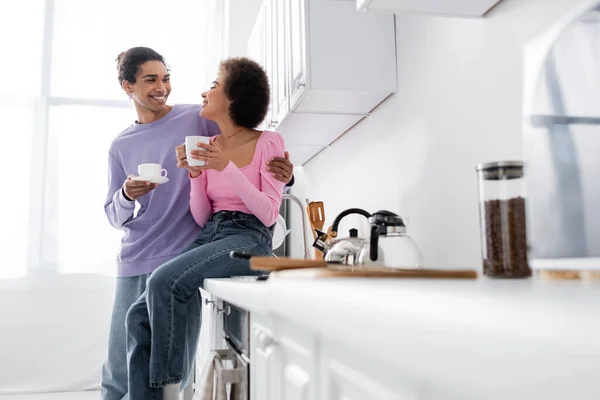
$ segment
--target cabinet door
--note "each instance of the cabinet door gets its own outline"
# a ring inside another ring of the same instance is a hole
[[[208,359],[211,351],[215,349],[218,343],[218,338],[222,328],[218,322],[216,308],[214,305],[217,299],[212,297],[212,295],[202,289],[200,289],[202,300],[202,322],[196,359],[198,367],[203,367]]]
[[[329,364],[325,384],[328,389],[325,399],[330,400],[361,400],[365,399],[378,400],[402,400],[405,398],[386,389],[363,375],[343,364],[338,362],[333,362]]]
[[[268,76],[271,89],[271,103],[265,119],[265,123],[266,129],[272,129],[273,113],[273,100],[274,96],[273,93],[275,85],[275,78],[274,80],[275,73],[274,66],[276,45],[274,41],[274,21],[275,23],[274,15],[275,5],[278,0],[263,0],[263,10],[262,8],[265,28],[265,42],[264,65],[265,70]]]
[[[307,42],[307,0],[288,0],[289,20],[288,18],[289,26],[289,68],[289,86],[290,110],[294,112],[305,93],[306,87],[309,83],[308,79]]]
[[[286,33],[288,26],[287,13],[288,1],[273,1],[273,21],[275,34],[273,36],[273,74],[272,99],[272,114],[273,114],[271,127],[274,129],[286,116],[289,110],[288,91],[288,55],[287,57],[288,47],[286,37]]]
[[[251,314],[251,322],[250,355],[251,360],[250,379],[251,400],[278,400],[279,398],[274,396],[275,386],[273,358],[274,349],[274,335],[272,325],[269,320],[261,316],[255,314]]]
[[[247,52],[247,56],[251,59],[257,62],[264,67],[264,50],[265,46],[264,23],[264,13],[262,7],[261,7],[248,41]]]
[[[265,14],[264,7],[262,4],[248,42],[247,56],[251,59],[259,63],[262,67],[266,69],[266,39]],[[266,123],[264,120],[257,128],[258,130],[266,129]]]
[[[323,340],[320,344],[320,376],[322,380],[320,387],[320,398],[324,400],[418,400],[423,399],[421,391],[421,385],[419,381],[407,378],[392,367],[368,357],[368,353],[361,354],[354,349],[349,348],[331,340]]]
[[[318,398],[317,392],[316,369],[317,358],[316,349],[316,337],[310,333],[305,331],[301,328],[278,322],[276,328],[275,344],[276,350],[274,359],[276,375],[275,383],[279,385],[276,388],[277,399],[296,400],[312,400]]]

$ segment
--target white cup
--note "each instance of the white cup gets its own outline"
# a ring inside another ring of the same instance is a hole
[[[138,175],[141,177],[167,177],[167,170],[162,168],[162,164],[152,163],[146,163],[138,165]],[[164,171],[164,176],[163,174]]]
[[[192,150],[206,150],[197,146],[198,141],[205,144],[210,144],[210,138],[206,136],[186,136],[185,140],[186,152],[187,161],[189,166],[205,166],[205,161],[192,158],[190,152]]]

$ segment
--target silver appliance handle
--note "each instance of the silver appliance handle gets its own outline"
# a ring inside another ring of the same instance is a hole
[[[298,205],[301,211],[302,221],[302,229],[304,249],[304,254],[303,258],[307,260],[311,258],[310,252],[311,254],[310,248],[307,242],[306,236],[308,232],[307,225],[307,221],[308,217],[307,214],[306,209],[302,201],[297,197],[287,193],[283,193],[282,199],[286,199],[290,200]]]

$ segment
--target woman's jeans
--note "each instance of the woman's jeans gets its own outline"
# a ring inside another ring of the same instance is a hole
[[[181,382],[185,371],[193,365],[195,351],[185,351],[190,348],[196,349],[200,328],[201,300],[199,290],[205,279],[258,274],[249,268],[248,260],[230,259],[230,251],[243,251],[258,255],[270,255],[272,246],[272,229],[264,226],[255,216],[236,211],[222,211],[214,214],[191,246],[181,255],[161,266],[150,275],[145,292],[129,310],[126,317],[129,400],[162,400],[162,386]]]

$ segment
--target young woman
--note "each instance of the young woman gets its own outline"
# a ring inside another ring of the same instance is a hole
[[[282,199],[283,183],[267,171],[266,163],[274,157],[282,157],[285,151],[283,138],[277,133],[269,131],[260,132],[254,129],[263,119],[268,109],[270,93],[267,76],[258,64],[246,58],[234,58],[221,63],[218,76],[208,92],[202,94],[204,101],[200,116],[218,123],[221,134],[211,138],[210,144],[198,144],[204,149],[194,151],[193,158],[206,161],[204,167],[189,167],[185,158],[185,150],[182,145],[176,149],[179,166],[188,170],[191,183],[190,208],[195,220],[202,230],[188,251],[159,267],[149,278],[145,293],[130,309],[126,317],[130,400],[163,399],[163,390],[179,392],[185,368],[194,361],[186,351],[189,344],[196,345],[200,327],[198,319],[201,309],[199,288],[205,279],[254,274],[247,261],[230,259],[229,254],[232,250],[245,251],[259,255],[271,254],[272,228],[276,220]]]
[[[194,135],[215,136],[219,131],[217,124],[200,116],[202,105],[168,105],[167,101],[171,90],[170,75],[163,57],[152,49],[137,46],[121,54],[118,59],[118,76],[120,85],[130,99],[137,113],[137,120],[114,140],[109,151],[109,188],[104,208],[111,225],[124,231],[121,247],[119,251],[115,297],[108,346],[108,355],[102,370],[102,400],[122,400],[128,394],[125,316],[130,307],[142,294],[146,288],[146,280],[156,268],[180,254],[201,233],[201,228],[194,220],[189,207],[190,180],[185,170],[176,168],[178,160],[173,156],[173,148],[184,142],[185,136]],[[159,186],[150,183],[132,180],[139,164],[148,162],[160,163],[168,171],[169,183]],[[286,158],[277,158],[268,165],[270,170],[280,182],[289,182],[292,176],[292,166]],[[194,343],[186,350],[193,355],[196,349]],[[141,207],[134,217],[134,209],[136,201]]]

